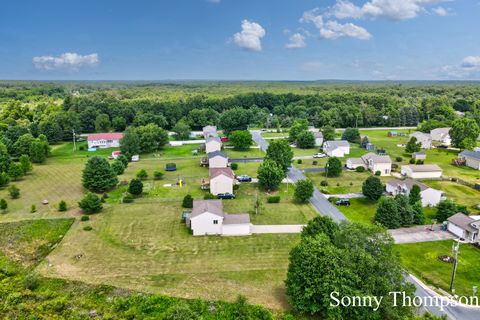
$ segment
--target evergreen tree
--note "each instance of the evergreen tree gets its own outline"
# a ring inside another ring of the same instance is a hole
[[[111,167],[106,159],[98,156],[94,156],[89,159],[83,171],[82,181],[85,188],[93,192],[103,192],[115,187],[118,182],[116,174]]]
[[[343,170],[341,160],[336,157],[330,157],[327,162],[326,165],[325,170],[326,168],[326,175],[329,177],[338,177],[341,175],[342,171]]]
[[[182,203],[182,207],[185,208],[193,208],[193,199],[191,195],[189,194],[187,194],[183,199]]]
[[[414,184],[411,189],[409,195],[409,203],[412,205],[416,204],[417,202],[421,202],[421,191],[420,187],[416,184]]]
[[[111,165],[112,168],[117,175],[120,175],[124,173],[125,167],[122,161],[121,161],[117,159]]]
[[[30,171],[32,170],[32,164],[31,164],[29,156],[24,154],[19,159],[20,164],[23,172],[25,174]]]
[[[425,217],[421,203],[422,202],[417,202],[412,205],[413,215],[413,223],[417,225],[423,225],[425,222]]]
[[[141,180],[139,179],[132,179],[129,184],[128,191],[130,193],[135,196],[138,196],[142,194],[143,190],[143,184]]]
[[[91,214],[96,213],[101,211],[103,207],[101,199],[96,195],[96,194],[88,192],[84,197],[79,203],[79,207],[87,214]]]
[[[401,220],[399,215],[399,211],[397,203],[394,198],[384,198],[380,203],[376,211],[374,219],[376,223],[377,222],[390,229],[395,229],[401,227]]]
[[[409,202],[409,198],[407,196],[399,194],[395,198],[396,203],[397,201],[398,214],[400,218],[401,226],[406,227],[410,226],[413,222],[414,213],[412,208]]]
[[[362,192],[368,199],[372,201],[376,201],[380,199],[383,194],[384,190],[384,187],[380,179],[376,176],[369,176],[364,182],[362,186]]]

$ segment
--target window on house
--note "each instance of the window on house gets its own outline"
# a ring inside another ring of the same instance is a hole
[[[213,224],[216,225],[218,224],[218,220],[213,220]]]

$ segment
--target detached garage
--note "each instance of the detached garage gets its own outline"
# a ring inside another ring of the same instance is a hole
[[[222,235],[228,236],[241,235],[250,235],[251,231],[250,216],[247,214],[225,214],[224,218],[223,223]]]

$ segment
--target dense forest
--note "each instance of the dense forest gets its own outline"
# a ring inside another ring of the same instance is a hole
[[[180,120],[194,131],[208,124],[239,127],[256,126],[275,128],[288,127],[297,119],[307,119],[310,125],[318,127],[330,126],[335,127],[414,126],[425,121],[424,129],[446,125],[459,116],[471,117],[480,123],[480,86],[474,82],[440,82],[436,83],[416,82],[404,82],[398,83],[379,82],[198,82],[0,82],[0,129],[2,142],[10,149],[20,136],[29,133],[35,138],[43,133],[51,144],[71,139],[73,128],[78,134],[99,131],[122,131],[129,126],[144,126],[152,123],[170,131]]]

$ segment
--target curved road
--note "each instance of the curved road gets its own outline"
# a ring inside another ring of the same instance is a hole
[[[439,316],[446,315],[449,319],[460,320],[476,320],[480,319],[480,308],[476,307],[462,306],[447,306],[443,307],[443,312],[440,307],[432,306],[423,306],[431,313]],[[336,223],[349,220],[334,206],[330,203],[326,197],[315,188],[314,193],[310,201],[319,214],[325,215],[331,217]],[[448,298],[439,295],[429,288],[415,277],[408,275],[406,280],[416,286],[416,295],[426,299],[430,298],[448,300]],[[262,150],[266,151],[269,144],[261,135],[261,131],[252,130],[251,132],[253,140],[259,145]],[[306,178],[299,169],[292,166],[287,174],[288,178],[294,182]]]

